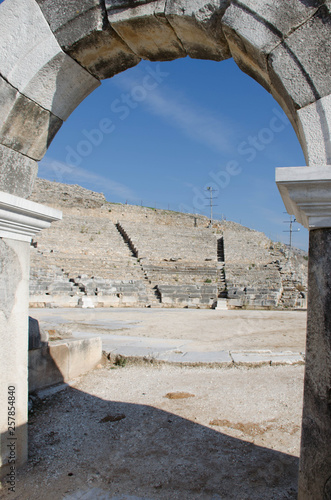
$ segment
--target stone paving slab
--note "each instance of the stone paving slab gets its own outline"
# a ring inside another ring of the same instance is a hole
[[[132,337],[123,337],[114,339],[109,338],[104,343],[104,349],[108,352],[126,357],[135,358],[152,358],[158,361],[171,363],[196,364],[228,364],[258,366],[268,364],[272,365],[297,364],[304,364],[304,356],[302,353],[284,352],[273,352],[270,350],[248,351],[230,351],[226,350],[222,351],[195,351],[187,349],[189,342],[183,343],[180,339],[176,345],[172,340],[172,345],[164,339],[157,339],[143,338],[132,340]]]
[[[163,353],[158,359],[166,362],[175,363],[190,363],[194,364],[198,363],[213,364],[215,363],[220,364],[232,364],[232,359],[228,351],[205,352],[191,351],[186,352],[174,351]]]
[[[159,349],[149,347],[141,346],[124,346],[118,347],[111,352],[126,357],[145,357],[159,359],[162,355],[162,351],[167,353],[168,349]]]
[[[304,358],[301,353],[285,352],[258,351],[249,351],[235,352],[231,351],[231,356],[234,363],[240,365],[244,364],[255,365],[269,364],[273,365],[282,364],[293,364],[304,363]]]

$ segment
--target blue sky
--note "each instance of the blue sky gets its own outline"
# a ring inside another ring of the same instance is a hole
[[[239,70],[232,59],[220,63],[187,58],[165,63],[142,62],[137,66],[106,81],[80,104],[62,127],[39,166],[39,177],[79,185],[104,193],[108,201],[136,204],[209,215],[207,185],[215,189],[215,218],[225,217],[264,232],[274,240],[288,242],[290,234],[282,232],[289,227],[284,223],[288,218],[274,180],[275,168],[281,166],[304,166],[305,162],[301,148],[290,123],[277,103],[259,84]],[[299,247],[307,249],[308,232],[302,227],[293,237],[293,243]]]

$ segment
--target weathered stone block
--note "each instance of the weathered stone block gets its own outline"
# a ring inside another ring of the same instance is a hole
[[[89,339],[73,340],[68,340],[69,353],[68,374],[69,380],[79,376],[94,368],[100,362],[102,355],[102,342],[100,338],[93,338]]]
[[[69,339],[51,342],[40,349],[29,351],[29,393],[33,391],[63,382],[67,382],[72,379],[81,375],[94,368],[101,358],[102,352],[102,345],[100,337],[91,339]]]
[[[57,117],[20,93],[14,91],[13,87],[0,77],[0,102],[8,101],[4,108],[5,112],[0,121],[0,143],[35,160],[39,160],[42,158],[56,133],[62,125],[62,121]],[[11,102],[9,107],[8,102]]]
[[[98,305],[102,304],[103,307],[116,307],[120,305],[120,300],[117,296],[111,295],[105,295],[107,296],[103,296],[99,302],[98,300]]]
[[[322,6],[314,16],[287,37],[285,41],[272,51],[269,58],[269,64],[270,78],[272,79],[277,91],[280,95],[287,94],[290,96],[297,108],[303,107],[329,94],[331,86],[331,62],[330,58],[331,46],[331,20],[330,13],[326,6]]]
[[[313,15],[324,2],[323,0],[306,0],[302,1],[294,0],[288,0],[285,2],[282,0],[274,0],[270,1],[262,0],[240,0],[240,6],[257,18],[263,19],[265,21],[272,27],[274,31],[278,31],[281,36],[287,35]]]
[[[307,165],[327,165],[331,164],[331,144],[330,133],[326,135],[325,131],[331,130],[331,94],[301,109],[297,112],[299,120],[299,128],[301,132],[300,136],[305,139],[302,145],[306,157]]]
[[[34,65],[37,63],[29,58],[29,52],[36,48],[41,49],[38,58],[43,57],[44,62],[48,61],[50,55],[47,40],[52,33],[37,4],[34,0],[10,0],[12,1],[1,3],[0,10],[1,36],[2,40],[0,51],[0,73],[9,81],[15,85],[15,75],[19,76],[18,74],[21,67],[23,72],[27,62]]]
[[[122,297],[122,302],[126,304],[133,304],[137,302],[137,297],[133,296],[126,295]]]
[[[34,67],[25,75],[26,81],[22,77],[22,82],[19,86],[22,93],[42,106],[63,120],[66,120],[78,105],[94,90],[100,85],[99,80],[95,78],[70,57],[61,51],[59,46],[56,55],[34,74]]]
[[[62,28],[75,18],[84,16],[87,12],[93,12],[93,18],[90,17],[88,24],[87,22],[84,30],[82,26],[81,34],[84,34],[87,28],[91,31],[94,29],[102,29],[103,21],[103,15],[102,2],[99,0],[66,0],[66,3],[61,0],[36,0],[40,7],[53,32],[55,32]],[[79,39],[79,34],[77,31],[71,35],[76,37],[72,38],[69,43],[73,43]]]
[[[211,305],[213,303],[214,299],[209,297],[202,297],[200,301],[202,303],[200,304]]]
[[[167,305],[173,304],[173,300],[174,300],[173,298],[162,295],[161,298],[161,302],[164,304],[169,304]]]
[[[203,286],[201,287],[201,291],[204,293],[216,293],[217,289],[216,285],[213,285],[209,286]]]
[[[136,6],[126,10],[112,0],[105,1],[109,21],[112,27],[131,49],[139,57],[153,61],[161,61],[172,60],[179,57],[184,57],[187,55],[179,39],[164,15],[164,3],[158,1]]]
[[[158,288],[159,291],[164,294],[169,295],[173,294],[177,292],[177,287],[175,287],[171,285],[159,285]]]
[[[36,102],[63,120],[65,120],[83,99],[101,83],[67,55],[63,53],[36,3],[31,0],[20,2],[13,0],[10,2],[6,2],[0,10],[0,23],[3,18],[2,44],[0,50],[0,73],[17,89],[23,94]],[[17,23],[17,11],[23,10],[25,18],[23,22]],[[7,45],[11,44],[11,50],[6,52]],[[13,42],[13,34],[16,36]]]
[[[40,349],[32,350],[29,351],[29,392],[60,383],[68,380],[68,360],[69,354],[67,345],[63,343],[52,343],[50,346],[46,345]]]
[[[55,281],[47,287],[47,292],[51,294],[63,293],[67,293],[71,292],[73,288],[69,282],[57,282]]]
[[[78,303],[77,307],[86,308],[94,308],[95,306],[93,301],[91,297],[83,296],[78,299]]]
[[[23,198],[27,198],[32,193],[34,181],[37,175],[38,169],[37,163],[33,160],[15,151],[0,144],[0,190]]]
[[[18,95],[17,89],[10,85],[0,76],[0,107],[1,111],[0,120],[0,128],[4,124]]]
[[[200,297],[189,297],[188,299],[188,303],[192,305],[197,305],[201,303],[204,303],[202,302]]]
[[[188,0],[182,0],[179,2],[174,0],[170,0],[166,5],[165,13],[166,17],[176,33],[188,55],[193,58],[206,59],[210,59],[220,61],[230,57],[230,52],[221,25],[221,19],[228,5],[228,0],[221,0],[220,2],[212,1],[206,4],[205,0],[196,0],[192,2]]]
[[[278,34],[271,30],[270,27],[263,18],[257,17],[250,11],[240,6],[232,4],[227,10],[222,20],[224,32],[228,42],[232,56],[240,68],[255,79],[269,91],[271,85],[267,68],[267,56],[270,52],[281,40]]]
[[[58,42],[65,51],[69,55],[96,77],[101,79],[108,78],[137,64],[140,60],[109,25],[105,11],[99,0],[85,0],[80,2],[70,1],[63,4],[63,0],[37,0]]]
[[[244,302],[240,299],[236,299],[232,298],[228,300],[228,305],[230,308],[233,307],[242,307],[243,303]]]

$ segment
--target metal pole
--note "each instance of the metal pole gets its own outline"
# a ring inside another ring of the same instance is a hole
[[[216,190],[212,190],[214,189],[210,186],[209,185],[206,189],[208,192],[209,190],[210,197],[209,195],[210,209],[210,224],[212,224],[213,216],[213,191],[217,191]]]
[[[289,254],[291,253],[292,243],[292,233],[295,232],[299,232],[300,230],[300,228],[296,230],[293,229],[293,223],[297,222],[296,221],[296,219],[291,216],[290,217],[290,221],[284,221],[284,223],[289,224],[289,230],[282,231],[284,232],[288,232],[290,233],[289,248]]]
[[[212,209],[213,205],[212,204],[213,199],[212,198],[212,188],[210,188],[210,220],[212,224],[212,215],[213,217]]]

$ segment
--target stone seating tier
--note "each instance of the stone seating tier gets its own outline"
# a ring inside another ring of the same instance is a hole
[[[164,304],[178,304],[184,306],[212,307],[216,305],[218,294],[217,286],[204,285],[200,286],[194,285],[189,286],[187,285],[178,286],[166,285],[158,285],[158,289],[161,296],[161,302]]]
[[[217,290],[212,297],[224,297],[228,294],[229,302],[238,301],[243,305],[269,306],[271,301],[274,306],[291,307],[303,298],[305,293],[307,264],[303,257],[287,254],[284,248],[272,242],[263,234],[230,221],[221,221],[208,228],[209,220],[205,217],[106,202],[103,196],[78,187],[38,180],[33,194],[34,200],[63,208],[63,220],[52,224],[51,228],[40,233],[31,253],[31,294],[35,297],[62,295],[71,298],[85,294],[95,298],[102,297],[117,297],[117,306],[124,294],[131,297],[133,305],[145,300],[146,304],[168,303],[178,307],[185,303],[183,293],[188,298],[189,286],[197,287],[191,292],[201,305],[205,298],[208,304],[211,298],[202,297],[201,287],[211,285]],[[130,284],[123,288],[123,283]]]
[[[206,261],[217,262],[217,239],[211,230],[202,228],[179,228],[170,226],[165,224],[156,226],[150,223],[142,223],[138,224],[125,221],[120,221],[120,226],[125,232],[129,240],[129,243],[135,251],[138,258],[147,258],[149,262],[157,263],[158,262],[175,260],[183,262],[188,261],[201,263]]]

